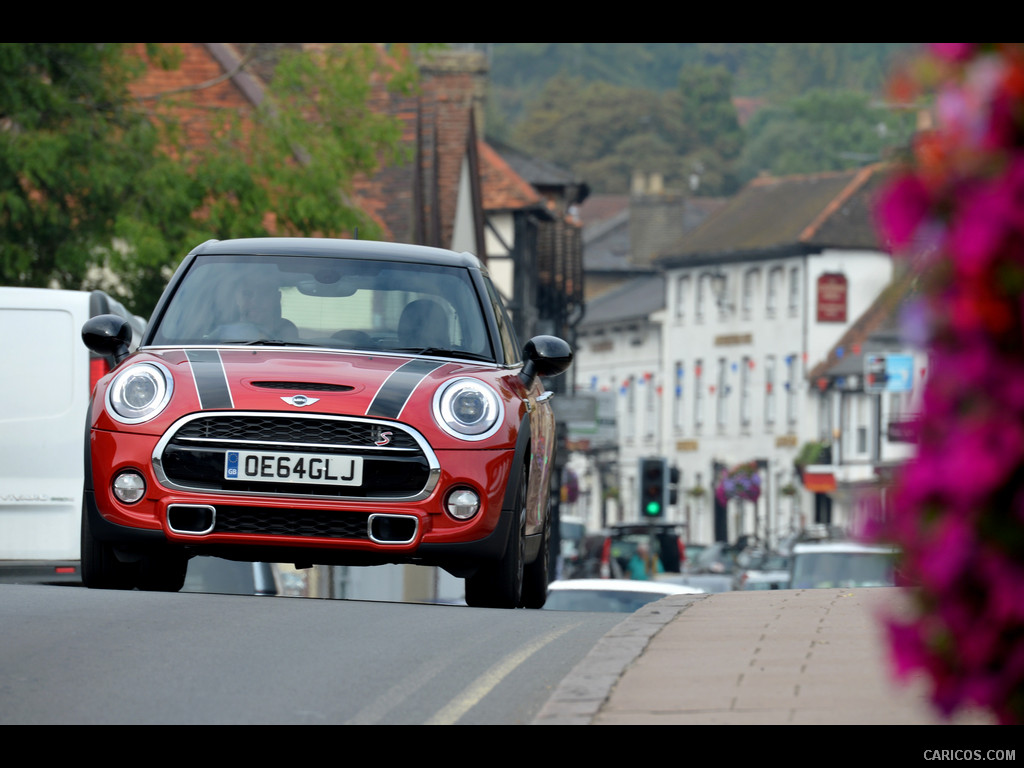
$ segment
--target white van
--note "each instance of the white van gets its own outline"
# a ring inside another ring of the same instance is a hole
[[[91,353],[81,340],[81,329],[86,320],[98,314],[117,314],[131,320],[137,346],[146,324],[105,293],[0,286],[0,581],[79,582],[80,528],[84,465],[84,439],[88,405],[94,384],[114,363]]]

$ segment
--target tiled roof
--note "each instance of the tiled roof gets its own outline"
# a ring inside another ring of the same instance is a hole
[[[659,273],[653,273],[632,280],[587,302],[586,313],[580,325],[581,328],[603,323],[649,318],[652,313],[665,307],[665,293],[664,276]]]
[[[512,169],[506,161],[489,143],[481,141],[479,145],[480,169],[483,181],[483,205],[485,210],[492,211],[518,210],[544,204],[543,200],[534,187]]]
[[[760,178],[750,183],[702,224],[661,255],[660,260],[669,266],[699,258],[722,258],[772,253],[782,249],[836,247],[879,248],[870,211],[870,195],[881,176],[881,165],[849,171],[775,178]]]

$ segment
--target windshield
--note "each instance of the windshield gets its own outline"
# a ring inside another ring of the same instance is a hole
[[[667,596],[660,593],[638,591],[634,592],[590,590],[552,590],[543,608],[551,610],[568,611],[613,612],[630,613],[649,603]]]
[[[806,588],[892,586],[894,582],[893,569],[893,556],[884,552],[822,552],[818,553],[799,553],[793,556],[793,567],[792,588]]]
[[[157,345],[213,344],[265,344],[278,343],[352,349],[408,352],[494,360],[483,311],[469,274],[465,269],[403,262],[305,257],[244,255],[198,257],[172,297],[150,343]]]

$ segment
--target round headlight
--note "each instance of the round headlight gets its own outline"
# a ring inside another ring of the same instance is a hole
[[[173,380],[170,374],[164,367],[154,363],[140,363],[127,368],[115,377],[107,391],[107,399],[108,411],[113,418],[123,423],[140,423],[153,418],[165,408],[170,399],[173,386]]]
[[[452,380],[437,392],[434,403],[435,417],[442,428],[450,434],[463,439],[472,440],[481,440],[491,436],[500,426],[503,415],[502,403],[495,391],[480,381],[468,378]]]

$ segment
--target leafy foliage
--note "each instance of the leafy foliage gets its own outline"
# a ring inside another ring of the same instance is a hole
[[[172,44],[8,43],[0,46],[0,281],[7,284],[80,288],[105,287],[140,314],[148,314],[174,266],[190,247],[207,239],[272,234],[339,235],[356,230],[373,233],[373,223],[347,199],[355,176],[372,172],[380,161],[397,157],[399,125],[368,107],[374,83],[406,92],[415,82],[411,60],[400,47],[386,60],[377,44],[340,44],[323,47],[316,59],[300,50],[282,53],[264,104],[246,114],[217,113],[208,143],[188,142],[180,121],[181,109],[195,104],[194,92],[167,93],[140,100],[129,88],[148,66],[177,67],[181,52]]]
[[[520,145],[523,149],[569,169],[599,192],[626,192],[633,171],[660,170],[669,185],[707,195],[725,195],[761,172],[780,174],[847,168],[875,160],[907,139],[909,116],[890,114],[870,99],[881,94],[893,60],[911,50],[911,44],[891,43],[604,43],[494,43],[486,45],[492,60],[488,132]],[[732,101],[742,96],[764,113],[742,128]]]

